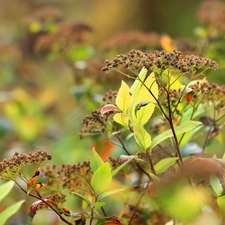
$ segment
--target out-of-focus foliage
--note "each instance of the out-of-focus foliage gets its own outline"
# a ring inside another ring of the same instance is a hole
[[[110,1],[43,1],[14,0],[1,2],[0,13],[0,161],[21,153],[21,157],[32,150],[45,149],[50,152],[57,167],[50,165],[43,169],[46,177],[50,177],[48,187],[52,187],[52,191],[61,190],[63,184],[84,200],[70,199],[68,204],[77,207],[77,211],[86,208],[88,204],[98,210],[105,205],[100,197],[93,205],[95,194],[110,196],[124,190],[124,186],[110,179],[113,174],[113,169],[119,168],[124,161],[128,167],[123,168],[123,178],[126,184],[142,184],[144,174],[137,176],[136,171],[129,172],[133,158],[109,159],[110,165],[103,164],[100,174],[106,175],[104,185],[99,187],[100,175],[94,175],[90,183],[94,188],[91,201],[81,190],[89,191],[85,179],[90,181],[92,176],[89,163],[91,149],[95,149],[105,161],[112,155],[116,157],[126,153],[126,146],[134,154],[139,151],[140,145],[145,151],[150,146],[154,158],[151,170],[151,176],[154,181],[170,172],[169,168],[175,164],[178,155],[173,155],[171,145],[163,146],[165,151],[160,151],[162,141],[168,141],[174,134],[162,117],[156,117],[159,107],[150,107],[156,104],[154,100],[148,98],[146,89],[142,87],[143,91],[134,99],[122,109],[117,90],[123,101],[128,100],[120,93],[121,88],[126,94],[132,94],[133,80],[123,76],[123,83],[120,90],[121,76],[116,69],[107,74],[101,70],[105,60],[128,53],[132,49],[139,49],[144,53],[165,50],[170,53],[175,49],[181,51],[186,55],[200,55],[215,60],[219,65],[219,69],[209,73],[206,80],[202,80],[205,71],[197,77],[201,81],[190,83],[189,88],[180,86],[191,78],[187,76],[185,81],[175,73],[170,77],[171,89],[170,95],[176,118],[176,132],[180,141],[182,158],[192,154],[200,154],[203,150],[208,157],[222,157],[224,153],[223,114],[223,91],[219,85],[209,83],[210,80],[218,83],[224,82],[225,30],[225,3],[218,0],[176,2],[168,1],[146,2],[142,0]],[[135,206],[129,198],[127,209],[116,214],[122,214],[120,218],[113,218],[115,207],[109,207],[110,217],[101,218],[98,223],[119,224],[122,217],[124,224],[133,216],[133,223],[143,221],[150,224],[158,220],[164,223],[172,217],[185,221],[198,216],[200,207],[207,216],[210,203],[205,200],[209,190],[199,186],[194,191],[179,177],[174,177],[174,184],[168,181],[169,192],[160,185],[155,199],[149,198],[156,193],[148,188],[149,195],[143,204],[151,205],[154,210],[150,213],[136,207],[135,216],[132,210]],[[31,157],[21,164],[22,170],[14,171],[11,179],[19,176],[27,183],[31,183],[30,190],[34,191],[36,186],[45,186],[34,177],[41,163],[32,167]],[[53,209],[66,216],[73,214],[61,205],[65,200],[65,195],[46,198],[44,204],[39,198],[30,209],[32,214],[48,204],[56,203]],[[224,198],[217,193],[223,193],[221,176],[210,178],[211,185],[216,195],[218,208],[223,215]],[[126,131],[124,136],[119,137],[121,128],[118,124],[107,122],[111,117],[110,111],[118,110],[114,118],[128,129],[132,124],[134,139]],[[198,139],[199,129],[187,121],[191,118],[200,120],[204,126],[205,139]],[[30,205],[29,200],[21,211],[21,217],[24,223]],[[145,168],[146,162],[140,157],[135,158],[133,165]],[[163,91],[159,89],[159,98],[165,110],[169,106],[164,100]],[[91,158],[97,168],[101,167],[98,156],[92,154]],[[206,108],[201,105],[210,101],[214,103],[207,108],[207,115],[200,117]],[[184,73],[197,62],[198,58],[193,58],[192,64],[182,68]],[[163,74],[161,82],[165,84],[168,80],[167,71]],[[66,179],[76,181],[60,184],[57,179]],[[158,213],[158,206],[156,202],[169,213]],[[77,223],[83,224],[87,215],[82,215]],[[178,96],[183,96],[177,109],[175,104]],[[102,117],[102,105],[108,105],[107,111]],[[32,223],[44,223],[37,215]],[[143,85],[157,84],[153,77],[153,84],[147,79]],[[194,104],[197,108],[195,116],[190,109]],[[198,159],[203,165],[212,163],[203,159]],[[131,194],[131,200],[136,199],[140,193]],[[111,190],[103,190],[110,182],[112,186]],[[119,146],[114,145],[116,139],[121,137]],[[145,119],[141,111],[150,112]],[[49,224],[56,217],[49,215]],[[124,64],[124,69],[133,65],[131,60],[129,65]],[[218,95],[222,103],[214,107],[218,100]],[[61,164],[77,164],[72,166],[65,166]],[[126,135],[125,145],[121,142]],[[140,180],[133,182],[133,176]],[[117,69],[117,61],[112,67]],[[163,66],[159,63],[154,62],[154,65]],[[113,199],[118,203],[120,197]],[[92,111],[92,115],[84,116]],[[204,208],[200,203],[205,202]],[[219,165],[214,163],[214,168]],[[147,122],[151,117],[151,122]],[[143,119],[144,123],[139,122]]]

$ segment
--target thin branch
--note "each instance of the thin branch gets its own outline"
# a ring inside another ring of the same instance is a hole
[[[134,210],[129,221],[128,225],[131,225],[133,219],[137,210],[139,203],[140,205],[141,200],[145,194],[150,184],[150,178],[143,192],[137,202]]]

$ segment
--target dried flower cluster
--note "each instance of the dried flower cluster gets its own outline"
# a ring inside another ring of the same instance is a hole
[[[122,48],[125,52],[132,48],[147,50],[151,49],[152,50],[159,49],[160,47],[160,36],[158,33],[154,32],[145,33],[143,32],[138,32],[132,31],[134,32],[129,32],[117,34],[117,35],[106,41],[102,44],[102,49],[105,51],[115,51],[115,49],[121,50]]]
[[[54,202],[58,204],[62,204],[66,202],[66,195],[62,193],[54,193],[54,194],[47,196],[46,199],[52,200]]]
[[[108,104],[110,103],[114,104],[115,102],[118,91],[114,91],[110,90],[106,92],[105,93],[103,97],[103,101]]]
[[[58,28],[56,32],[43,35],[39,36],[37,40],[36,39],[35,47],[34,47],[36,52],[46,53],[51,52],[58,52],[58,51],[67,49],[77,44],[83,43],[85,40],[85,36],[87,32],[91,32],[93,28],[89,25],[85,23],[77,22],[65,22],[58,25]]]
[[[34,152],[25,153],[21,153],[15,152],[13,156],[9,159],[5,159],[1,162],[0,163],[0,177],[6,178],[9,177],[19,174],[21,170],[23,165],[28,164],[28,165],[35,164],[33,163],[39,164],[46,160],[51,160],[52,158],[52,156],[45,150],[38,150]]]
[[[101,70],[106,71],[115,69],[120,70],[124,68],[132,71],[137,75],[139,68],[144,67],[152,71],[160,73],[168,68],[171,72],[175,72],[180,74],[189,73],[193,73],[201,69],[217,69],[218,67],[217,63],[211,59],[205,58],[198,56],[192,55],[188,55],[184,56],[180,51],[175,50],[172,52],[167,52],[163,50],[161,51],[156,51],[153,53],[145,53],[139,50],[132,50],[127,54],[122,54],[118,56],[112,60],[106,60],[106,66]]]
[[[87,183],[88,182],[90,181],[92,174],[90,166],[90,162],[86,161],[84,161],[84,162],[72,165],[68,165],[68,164],[57,167],[56,165],[47,166],[46,168],[43,168],[44,174],[48,177],[49,185],[57,190],[59,188],[68,188],[70,191],[87,192],[89,191]]]
[[[217,84],[204,81],[206,82],[198,82],[194,84],[189,86],[195,94],[193,96],[193,101],[197,102],[198,103],[209,104],[207,103],[212,102],[216,110],[219,110],[225,107],[225,86],[223,85],[221,86]]]
[[[81,138],[86,135],[99,134],[103,132],[105,128],[106,124],[105,126],[106,118],[106,114],[104,115],[101,114],[100,109],[99,109],[92,112],[91,115],[87,115],[83,120],[83,128],[81,130],[79,135],[80,137]]]

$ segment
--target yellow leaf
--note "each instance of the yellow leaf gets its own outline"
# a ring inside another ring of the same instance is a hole
[[[116,104],[119,109],[123,112],[127,112],[126,111],[130,104],[131,100],[131,95],[129,86],[123,81],[122,80],[121,86],[118,92],[116,100]]]
[[[176,47],[171,38],[169,37],[171,36],[166,35],[162,35],[162,38],[161,36],[160,41],[162,48],[168,52],[171,52],[176,49]]]
[[[182,85],[179,79],[180,78],[175,77],[177,76],[172,75],[170,78],[170,85],[171,83],[170,88],[177,90],[180,89]]]
[[[115,114],[113,118],[114,120],[115,121],[120,124],[126,127],[128,127],[129,123],[129,116],[126,114],[122,113],[119,113]]]
[[[155,77],[153,71],[148,77],[144,83],[145,85],[146,86],[142,85],[139,90],[140,91],[136,94],[136,98],[135,99],[133,95],[133,100],[128,112],[130,118],[133,124],[144,125],[150,118],[154,110],[156,101],[155,98],[158,99],[158,86],[155,80]],[[138,110],[136,111],[135,109],[138,104],[144,101],[149,102],[146,106],[142,107]],[[154,97],[153,97],[147,89],[148,88],[153,93]]]
[[[140,89],[141,85],[142,87],[142,83],[145,79],[147,74],[147,69],[144,67],[143,67],[138,76],[139,79],[136,79],[132,86],[131,86],[130,90],[132,94],[132,97],[135,98],[136,98],[136,94],[137,96]]]

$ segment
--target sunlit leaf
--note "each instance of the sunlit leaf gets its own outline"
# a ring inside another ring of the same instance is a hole
[[[142,87],[142,81],[143,83],[147,75],[148,70],[147,70],[144,66],[138,75],[138,78],[140,79],[136,79],[132,86],[131,86],[130,90],[132,94],[132,97],[135,98],[136,98],[137,94],[138,95],[141,85]]]
[[[175,128],[176,135],[185,133],[193,129],[202,124],[201,122],[197,121],[185,121],[180,125],[176,127]],[[171,129],[170,129],[166,131],[157,136],[153,139],[151,144],[150,149],[154,148],[155,146],[162,142],[166,139],[174,136]]]
[[[14,182],[13,181],[9,181],[1,185],[0,186],[0,203],[2,199],[10,192],[14,185]]]
[[[151,137],[149,133],[145,130],[143,126],[135,125],[133,126],[134,136],[134,137],[136,141],[142,148],[144,150],[148,149],[151,144]]]
[[[18,202],[5,209],[5,210],[0,213],[0,225],[4,225],[7,220],[14,214],[16,213],[24,202],[26,200],[22,200]]]
[[[99,194],[106,190],[109,186],[111,182],[112,178],[111,170],[110,165],[108,162],[106,162],[98,168],[94,173],[91,180],[91,184],[94,190],[97,194]]]
[[[104,162],[97,152],[96,153],[95,149],[92,149],[90,160],[90,164],[91,166],[92,172],[95,172],[100,166],[104,164]]]
[[[178,159],[178,157],[173,157],[175,158],[166,158],[161,160],[156,164],[154,165],[154,169],[157,175],[158,174],[165,172],[170,166],[171,166],[175,164]]]
[[[113,118],[115,122],[116,122],[126,127],[128,127],[129,121],[129,116],[127,114],[121,113],[116,113]]]
[[[122,82],[118,92],[116,99],[116,104],[119,109],[123,112],[126,112],[127,108],[130,106],[131,98],[131,94],[129,86],[123,81]]]
[[[170,76],[170,88],[173,89],[177,90],[181,88],[182,85],[179,79],[179,78],[174,75]]]
[[[151,73],[147,78],[143,86],[142,84],[139,90],[133,97],[132,105],[130,107],[128,111],[129,116],[133,124],[135,124],[144,125],[150,118],[153,112],[154,112],[156,100],[154,100],[158,98],[158,86],[155,79],[154,73]],[[136,106],[144,102],[148,103],[143,107],[139,107],[139,110],[137,110]],[[148,90],[149,89],[150,89],[154,96],[155,97],[152,96]]]

